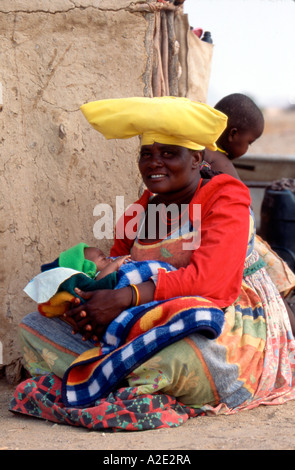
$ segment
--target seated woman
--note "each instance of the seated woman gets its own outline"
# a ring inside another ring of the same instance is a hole
[[[250,209],[249,191],[243,183],[231,176],[222,174],[214,176],[200,170],[203,148],[216,149],[215,142],[226,126],[226,115],[208,106],[182,98],[132,98],[100,101],[83,105],[82,111],[93,126],[107,138],[128,138],[139,134],[142,138],[139,166],[147,190],[118,223],[115,240],[110,256],[131,255],[134,260],[154,259],[167,261],[178,269],[170,272],[160,268],[156,277],[137,285],[137,298],[133,297],[131,287],[126,287],[113,291],[77,292],[86,301],[65,314],[75,326],[76,336],[71,335],[71,328],[60,320],[52,320],[31,314],[24,318],[20,327],[20,336],[26,364],[31,373],[52,373],[63,379],[62,389],[63,393],[63,417],[68,406],[80,406],[76,424],[83,425],[81,406],[87,407],[85,413],[95,409],[98,416],[107,394],[125,384],[132,388],[133,402],[145,395],[166,394],[201,413],[222,410],[230,412],[264,403],[277,403],[295,397],[293,377],[295,344],[284,303],[253,248],[255,231]],[[104,343],[127,310],[134,311],[130,328],[122,341],[113,349],[104,348]],[[222,321],[222,328],[213,338],[197,330],[197,317],[208,318],[213,311]],[[92,336],[100,338],[102,344],[93,345]],[[19,412],[18,402],[13,402],[11,409]],[[178,216],[170,217],[173,207]],[[171,335],[172,340],[167,342],[164,335]],[[146,351],[138,360],[137,352]],[[89,340],[82,342],[80,333]],[[166,324],[162,313],[170,320]]]

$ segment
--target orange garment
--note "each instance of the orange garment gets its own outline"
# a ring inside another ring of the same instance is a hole
[[[192,252],[189,263],[181,267],[177,271],[167,272],[163,269],[159,269],[154,300],[163,300],[178,296],[197,295],[207,298],[222,308],[230,305],[239,297],[241,286],[249,233],[249,209],[251,202],[249,190],[243,183],[228,175],[218,175],[213,178],[196,193],[190,204],[190,218],[193,212],[193,204],[201,204],[201,240],[199,248]],[[133,208],[137,207],[137,214],[133,221],[133,229],[138,228],[142,213],[146,210],[151,193],[146,190],[142,197],[136,202],[136,206],[129,208],[127,216],[120,219],[116,228],[122,235],[122,229],[127,227],[134,216]],[[126,236],[122,239],[116,239],[111,251],[111,256],[117,256],[130,253],[135,240]],[[158,254],[152,251],[153,259],[162,259],[160,242]],[[141,214],[138,209],[138,205],[142,206]],[[151,259],[147,248],[147,259]],[[169,260],[173,265],[173,260]]]

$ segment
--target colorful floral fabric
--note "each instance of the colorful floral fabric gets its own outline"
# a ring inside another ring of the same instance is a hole
[[[191,417],[199,416],[203,411],[191,409],[181,404],[173,397],[162,394],[144,395],[138,396],[135,388],[122,388],[95,403],[93,407],[83,409],[66,407],[61,400],[61,380],[53,374],[49,374],[26,380],[18,386],[10,404],[10,411],[48,420],[56,423],[82,427],[93,430],[134,431],[175,427],[182,425]]]

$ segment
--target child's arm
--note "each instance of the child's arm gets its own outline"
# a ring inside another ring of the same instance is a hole
[[[99,272],[95,279],[97,280],[101,279],[114,272],[118,270],[125,262],[130,260],[131,256],[129,255],[124,255],[126,256],[121,256],[115,259],[109,264]]]
[[[232,176],[237,179],[240,180],[240,178],[231,160],[225,155],[219,152],[215,152],[219,154],[217,156],[211,160],[210,165],[211,163],[211,169],[214,171],[219,171],[225,174]]]

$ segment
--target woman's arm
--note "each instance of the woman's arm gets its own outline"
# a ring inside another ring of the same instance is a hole
[[[193,252],[190,263],[186,268],[182,268],[172,272],[159,271],[155,295],[155,300],[163,300],[176,296],[199,295],[206,298],[221,307],[226,307],[235,301],[239,294],[243,275],[244,264],[247,248],[249,233],[249,208],[251,201],[248,188],[241,182],[227,175],[218,175],[206,184],[195,198],[194,202],[201,205],[201,245]]]

